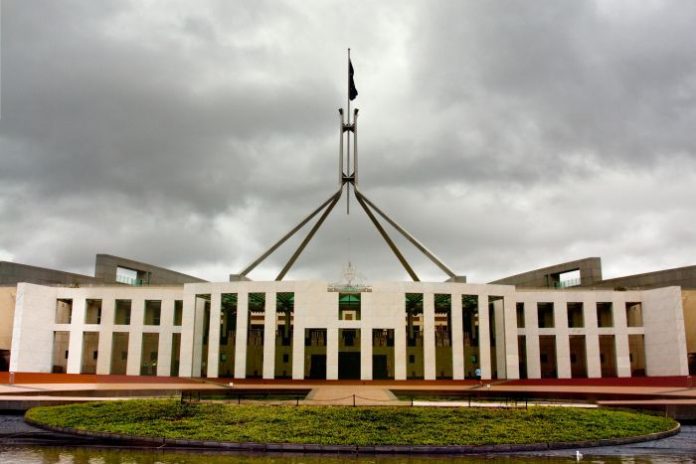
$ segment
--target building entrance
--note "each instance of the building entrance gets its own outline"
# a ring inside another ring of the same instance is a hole
[[[339,379],[360,379],[360,352],[339,352],[339,366],[338,373]]]
[[[326,379],[326,355],[319,354],[311,355],[310,361],[310,365],[308,379],[318,379],[322,380]]]

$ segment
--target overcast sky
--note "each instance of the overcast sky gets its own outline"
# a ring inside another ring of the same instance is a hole
[[[276,1],[185,1],[3,0],[1,4],[0,259],[93,275],[95,253],[117,254],[221,282],[240,270],[337,189],[338,108],[346,105],[346,48],[351,47],[358,92],[361,190],[470,282],[483,282],[567,260],[600,255],[605,278],[695,264],[696,152],[696,1],[382,1],[378,2]],[[348,259],[368,281],[408,278],[355,201],[347,216],[343,199],[286,278],[338,280]],[[299,238],[283,247],[251,275],[254,280],[273,279],[298,244]],[[445,276],[403,241],[398,241],[423,280],[444,280]]]

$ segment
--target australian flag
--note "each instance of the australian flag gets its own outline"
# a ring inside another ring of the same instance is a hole
[[[349,100],[353,100],[358,96],[358,92],[355,85],[354,78],[354,70],[352,64],[352,63],[349,59]]]

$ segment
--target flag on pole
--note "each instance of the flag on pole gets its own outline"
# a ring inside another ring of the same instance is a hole
[[[349,58],[349,100],[353,100],[358,96],[358,92],[355,86],[354,77],[354,70],[352,64],[352,63]]]

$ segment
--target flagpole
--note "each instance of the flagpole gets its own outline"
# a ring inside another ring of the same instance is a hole
[[[350,126],[351,122],[350,95],[350,47],[347,50],[348,55],[347,72],[348,76],[347,83],[347,125]],[[350,134],[349,132],[346,132],[347,146],[347,176],[351,177],[351,163]],[[349,181],[346,185],[347,211],[348,215],[350,211],[349,205],[350,193],[350,184]]]

